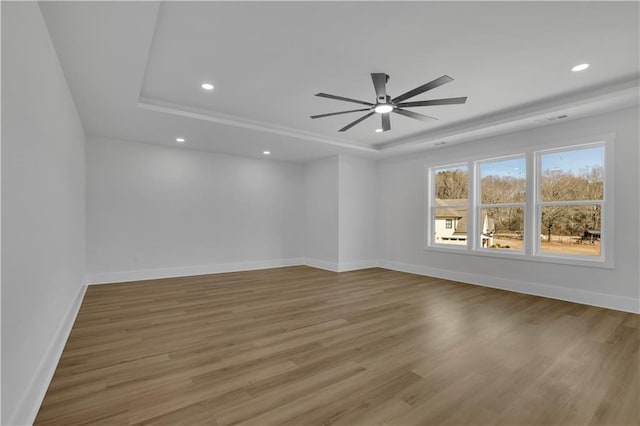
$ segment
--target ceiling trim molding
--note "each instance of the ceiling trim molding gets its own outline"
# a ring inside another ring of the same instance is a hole
[[[574,110],[583,106],[594,105],[608,101],[622,108],[638,102],[638,91],[640,87],[640,76],[634,75],[609,84],[544,100],[497,112],[419,135],[377,145],[373,145],[327,137],[313,133],[236,116],[145,97],[139,97],[137,107],[152,111],[269,133],[341,147],[369,153],[398,154],[407,151],[414,151],[428,148],[435,142],[446,139],[450,142],[463,142],[468,140],[506,133],[534,126],[545,125],[551,123],[540,123],[534,124],[536,120],[561,111]]]
[[[372,153],[378,153],[380,149],[372,145],[349,141],[329,138],[316,134],[254,120],[207,110],[190,107],[183,105],[155,99],[143,97],[139,97],[137,105],[140,108],[163,113],[221,124],[275,134],[337,146],[344,148],[357,150]]]
[[[567,94],[528,104],[515,108],[501,111],[446,127],[416,136],[385,143],[377,146],[380,152],[390,154],[407,149],[416,150],[440,140],[453,138],[468,140],[478,137],[486,137],[486,133],[494,129],[493,134],[503,134],[523,128],[529,123],[532,127],[536,120],[558,112],[609,101],[623,108],[638,103],[640,83],[640,78],[637,74],[630,78],[626,78],[605,86],[600,86],[590,90]],[[541,123],[544,125],[552,123]]]

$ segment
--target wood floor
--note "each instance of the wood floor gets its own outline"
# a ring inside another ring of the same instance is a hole
[[[640,424],[639,391],[639,328],[640,316],[381,269],[373,269],[337,274],[304,266],[89,287],[77,319],[35,424],[75,424],[276,425],[399,425],[472,424],[533,425]]]

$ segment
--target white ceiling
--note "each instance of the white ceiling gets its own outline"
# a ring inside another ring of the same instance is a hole
[[[568,112],[571,119],[638,103],[639,43],[638,2],[162,2],[41,2],[41,8],[87,134],[174,146],[177,135],[188,139],[184,147],[259,157],[264,149],[272,150],[275,159],[302,161],[340,153],[379,157],[428,148],[445,138],[449,143],[551,123],[541,119]],[[387,88],[392,97],[446,74],[456,80],[411,100],[469,96],[467,104],[417,108],[412,110],[440,118],[432,124],[393,115],[391,132],[375,133],[380,124],[377,114],[342,134],[336,130],[359,117],[361,113],[311,120],[309,115],[359,108],[355,104],[314,97],[318,91],[372,102],[376,100],[369,73],[383,71],[391,76]],[[571,73],[571,66],[588,61],[592,66],[584,73]],[[202,81],[212,81],[216,87],[211,93],[199,88]]]

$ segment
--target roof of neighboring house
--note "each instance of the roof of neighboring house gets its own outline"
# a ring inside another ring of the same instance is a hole
[[[435,217],[438,218],[455,218],[457,219],[461,217],[457,210],[449,208],[436,208],[436,212]]]
[[[466,216],[466,209],[458,209],[454,207],[448,207],[451,206],[456,206],[458,207],[462,205],[467,206],[467,199],[447,199],[445,200],[437,198],[435,200],[436,207],[435,218],[454,218],[459,219]]]
[[[453,235],[467,235],[467,199],[443,199],[435,198],[436,210],[436,218],[454,218],[458,219],[455,228]]]
[[[453,235],[467,235],[467,211],[465,210],[459,210],[462,215],[460,219],[458,221],[454,232]]]
[[[435,201],[436,201],[436,205],[449,206],[467,206],[468,200],[466,199],[442,199],[436,198]]]

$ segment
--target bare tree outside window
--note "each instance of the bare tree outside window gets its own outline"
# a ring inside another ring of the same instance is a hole
[[[480,175],[480,215],[477,219],[478,223],[480,248],[524,251],[524,217],[526,197],[526,163],[524,155],[518,157],[487,161],[479,163]]]
[[[604,146],[586,148],[553,152],[540,155],[541,170],[540,187],[540,224],[545,236],[540,246],[540,252],[594,256],[601,256],[600,244],[602,215],[602,206],[604,199]]]

